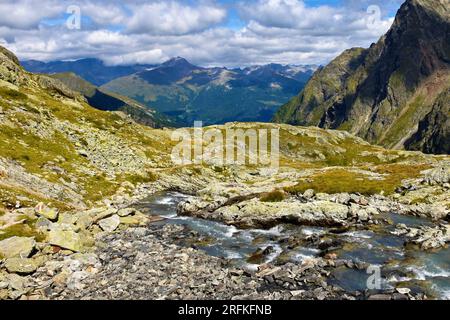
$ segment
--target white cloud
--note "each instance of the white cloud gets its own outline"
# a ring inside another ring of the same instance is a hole
[[[127,31],[131,33],[171,34],[178,35],[201,31],[206,29],[223,21],[227,13],[225,9],[214,5],[207,4],[195,7],[183,4],[173,1],[163,1],[147,4],[131,6],[133,13],[127,25]]]
[[[127,19],[127,14],[122,6],[118,3],[111,2],[107,3],[103,1],[94,2],[88,0],[80,3],[80,7],[82,10],[82,14],[89,16],[95,23],[102,26],[115,25],[125,23]]]
[[[130,0],[126,2],[115,0],[74,0],[94,24],[82,24],[81,30],[68,30],[63,22],[54,26],[39,22],[55,13],[41,13],[29,23],[0,24],[0,42],[16,53],[22,59],[52,60],[97,57],[110,64],[157,63],[174,56],[182,56],[195,63],[203,65],[238,66],[275,62],[299,64],[326,63],[347,48],[358,46],[367,47],[387,31],[393,20],[383,15],[378,20],[366,12],[366,7],[359,6],[352,0],[348,0],[347,7],[334,7],[328,6],[310,7],[297,0],[249,0],[234,7],[241,11],[244,27],[237,29],[219,22],[226,21],[227,10],[211,0],[192,1],[188,6],[185,1],[168,1]],[[36,9],[36,1],[32,5],[23,0],[19,2],[28,14]],[[46,9],[54,0],[41,0],[39,5]],[[13,1],[0,0],[0,4],[12,5]],[[68,5],[68,1],[62,0],[57,3]]]
[[[164,55],[162,49],[150,49],[152,50],[139,51],[128,53],[121,55],[112,56],[108,55],[102,57],[102,59],[106,64],[111,65],[118,65],[141,64],[146,64],[157,63],[166,60],[170,57]]]
[[[37,1],[29,0],[24,0],[8,1],[0,0],[0,26],[21,29],[28,29],[37,27],[44,18],[51,18],[63,13],[64,7],[59,2],[52,0]]]

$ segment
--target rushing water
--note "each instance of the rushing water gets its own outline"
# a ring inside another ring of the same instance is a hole
[[[450,249],[443,249],[436,252],[425,252],[404,246],[404,238],[390,234],[394,227],[388,226],[376,231],[364,230],[337,232],[326,228],[284,225],[280,225],[268,230],[242,230],[217,222],[195,218],[178,216],[176,212],[177,203],[187,197],[181,193],[170,192],[153,195],[140,204],[140,209],[145,210],[151,214],[166,218],[162,223],[182,225],[204,237],[211,240],[196,246],[213,256],[222,257],[233,261],[238,265],[251,269],[255,269],[262,263],[287,261],[300,262],[306,259],[318,256],[322,252],[318,248],[308,245],[292,246],[287,239],[297,236],[318,235],[342,244],[334,251],[340,259],[348,259],[381,267],[383,280],[382,284],[384,288],[391,288],[401,284],[412,289],[417,288],[437,297],[450,299]],[[368,275],[365,270],[338,268],[330,278],[330,283],[335,283],[348,290],[366,290]],[[382,217],[389,219],[394,224],[402,223],[408,226],[430,225],[429,221],[422,219],[394,214]]]

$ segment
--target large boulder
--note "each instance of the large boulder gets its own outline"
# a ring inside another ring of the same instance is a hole
[[[51,229],[48,236],[48,242],[53,245],[76,252],[81,251],[83,247],[83,243],[80,234],[76,232],[71,228],[66,227],[59,225]]]
[[[303,203],[296,200],[292,201],[272,202],[263,202],[255,198],[228,206],[224,206],[214,211],[202,210],[198,211],[178,210],[182,213],[204,218],[223,221],[228,224],[246,228],[263,227],[269,227],[281,223],[286,222],[304,225],[311,225],[326,226],[341,225],[345,224],[349,213],[349,208],[344,205],[328,201],[316,201],[307,203]]]
[[[29,274],[34,272],[38,269],[38,265],[33,259],[25,258],[11,258],[6,260],[5,264],[5,268],[11,273],[25,274]]]
[[[98,224],[102,230],[108,232],[112,232],[117,229],[118,225],[119,226],[121,222],[120,216],[116,215],[111,216],[111,217],[103,219],[98,222]]]
[[[0,241],[0,256],[7,258],[20,257],[25,258],[29,257],[35,246],[36,242],[33,237],[19,237],[15,236],[10,238]]]

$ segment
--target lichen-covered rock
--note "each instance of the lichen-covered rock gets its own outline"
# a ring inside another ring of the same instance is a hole
[[[120,216],[116,215],[111,216],[111,217],[103,219],[98,222],[98,224],[102,229],[104,231],[108,232],[112,232],[117,229],[118,225],[119,226],[121,222]]]
[[[81,251],[83,248],[81,239],[80,234],[76,232],[71,228],[64,226],[59,225],[51,229],[48,236],[48,242],[53,245],[76,252]]]
[[[194,207],[192,199],[188,204],[187,208],[184,207],[182,202],[179,206],[179,213],[187,215],[187,214],[204,218],[223,221],[228,224],[249,228],[258,227],[265,227],[272,226],[278,223],[287,222],[298,224],[313,225],[340,225],[345,224],[349,211],[348,207],[344,205],[328,201],[318,201],[303,203],[295,200],[291,201],[275,202],[263,202],[255,198],[250,200],[237,203],[233,205],[221,207],[213,211],[202,210],[198,211],[190,211]]]
[[[121,217],[126,217],[131,215],[135,213],[137,211],[133,208],[123,208],[125,209],[121,209],[116,213]]]
[[[147,223],[152,222],[160,221],[163,219],[159,217],[148,217],[147,215],[140,213],[136,213],[136,214],[128,216],[122,217],[120,217],[120,223],[125,225],[134,226],[145,226]]]
[[[46,218],[52,221],[56,220],[58,217],[58,215],[59,213],[57,209],[48,207],[41,202],[36,206],[35,211],[38,215]]]
[[[38,264],[32,259],[28,258],[11,258],[6,260],[5,264],[5,268],[11,273],[28,274],[33,273],[38,268]]]
[[[434,227],[422,226],[418,228],[409,228],[406,226],[401,224],[391,233],[398,235],[403,235],[408,238],[408,242],[413,243],[419,245],[422,250],[427,250],[436,249],[444,247],[446,243],[450,242],[450,225],[440,226]]]
[[[29,237],[17,237],[16,236],[0,241],[0,256],[7,258],[19,257],[26,258],[30,255],[34,248],[36,244],[35,238]]]

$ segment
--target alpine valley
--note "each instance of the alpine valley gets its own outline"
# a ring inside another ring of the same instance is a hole
[[[100,89],[119,94],[133,99],[146,106],[172,118],[174,126],[192,126],[194,121],[199,120],[207,124],[221,124],[231,121],[270,121],[278,107],[285,103],[303,87],[317,67],[313,65],[303,66],[285,66],[277,64],[249,67],[241,69],[213,68],[205,68],[196,66],[182,58],[178,57],[156,66],[144,66],[140,65],[125,67],[121,66],[111,67],[105,66],[101,61],[89,59],[67,62],[60,61],[45,63],[34,61],[24,61],[24,67],[30,71],[50,74],[71,72],[95,84],[101,85]]]
[[[158,299],[413,300],[450,299],[450,158],[448,154],[449,0],[407,0],[402,6],[389,33],[368,49],[350,49],[326,66],[317,70],[302,90],[314,68],[273,65],[236,69],[196,67],[180,57],[156,66],[111,67],[90,59],[91,69],[82,67],[86,60],[46,63],[26,62],[26,70],[12,51],[0,46],[0,300],[129,299]],[[179,142],[172,133],[198,134],[198,128],[173,129],[196,119],[212,124],[199,132],[237,130],[273,130],[279,134],[278,168],[270,168],[260,164],[174,163],[172,153]],[[275,109],[300,91],[299,95],[275,114],[276,123],[252,121],[270,119]],[[209,309],[190,309],[188,305],[179,312],[209,314]],[[374,273],[380,275],[374,286],[370,281]],[[39,67],[36,74],[28,70]]]

